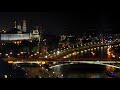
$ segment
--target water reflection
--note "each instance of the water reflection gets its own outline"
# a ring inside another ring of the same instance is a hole
[[[74,58],[108,58],[107,49],[109,48],[106,46],[102,46],[104,47],[100,47],[92,48],[84,50],[80,50],[78,55],[74,55]]]
[[[119,70],[120,71],[119,69],[112,66],[105,65],[91,64],[79,63],[76,63],[72,64],[64,64],[60,66],[55,66],[57,67],[52,68],[53,71],[57,73],[59,72],[59,74],[63,75],[63,78],[115,78],[109,75],[105,73],[107,72],[105,71],[109,72],[113,72],[116,76],[116,78],[120,78],[120,74]]]

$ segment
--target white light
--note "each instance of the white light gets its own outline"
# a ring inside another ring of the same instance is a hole
[[[113,58],[115,58],[115,55],[112,55]]]
[[[38,55],[36,53],[33,55]]]
[[[46,59],[48,56],[45,56]]]
[[[62,58],[67,58],[65,56]]]
[[[21,54],[16,54],[19,56]]]
[[[55,73],[54,71],[53,74]]]
[[[23,54],[23,52],[19,52],[22,54]]]
[[[83,53],[83,51],[80,52]]]
[[[9,53],[12,54],[12,52]]]
[[[7,56],[8,56],[8,54],[4,54]]]
[[[57,51],[57,54],[60,54],[60,51]]]

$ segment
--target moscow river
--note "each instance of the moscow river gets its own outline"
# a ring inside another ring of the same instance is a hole
[[[55,72],[59,77],[64,78],[120,78],[120,69],[117,68],[113,66],[109,65],[101,65],[95,64],[79,63],[74,63],[70,64],[65,64],[59,65],[52,67],[53,72]]]

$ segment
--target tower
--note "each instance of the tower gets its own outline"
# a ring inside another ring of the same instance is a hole
[[[22,29],[20,24],[20,22],[18,26],[17,24],[17,29],[21,30]]]
[[[43,40],[43,29],[40,25],[39,29],[40,29],[39,37],[38,46],[38,51],[41,53],[46,53],[47,51],[46,42],[47,41]],[[37,28],[38,28],[38,27],[37,26]]]
[[[23,28],[22,26],[23,32],[25,32],[27,31],[26,23],[26,20],[23,20]]]
[[[39,32],[38,27],[37,25],[35,30],[33,30],[33,35],[39,35]]]
[[[16,21],[13,23],[15,24],[14,28],[17,28]]]

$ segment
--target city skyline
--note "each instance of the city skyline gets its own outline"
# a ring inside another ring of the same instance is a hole
[[[97,31],[102,31],[103,28],[112,29],[114,30],[112,31],[117,31],[118,28],[119,30],[119,18],[117,18],[118,16],[115,17],[115,14],[109,11],[105,10],[98,10],[97,12],[97,9],[89,9],[88,11],[68,12],[0,12],[0,28],[5,27],[9,28],[9,29],[13,27],[14,23],[15,20],[20,21],[24,19],[26,19],[27,25],[30,29],[35,25],[44,25],[44,27],[47,33],[52,34],[58,34],[63,32],[64,30],[65,29],[71,33],[79,33],[83,31],[88,31],[93,29]]]
[[[108,10],[103,8],[99,9],[95,8],[89,8],[84,10],[74,11],[59,11],[55,12],[51,11],[51,12],[46,11],[32,12],[0,12],[0,30],[2,30],[0,33],[0,61],[1,66],[0,71],[0,77],[3,78],[120,78],[120,39],[119,24],[120,26],[119,14],[110,9]]]

